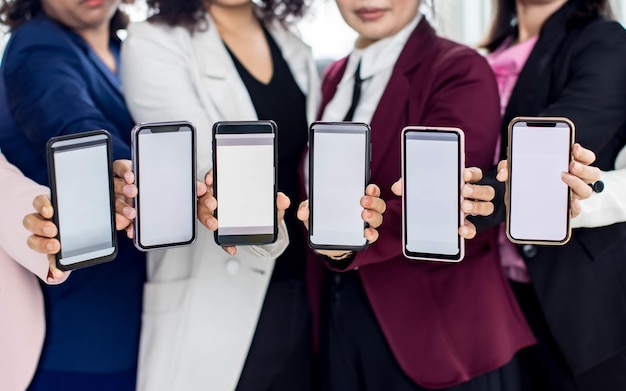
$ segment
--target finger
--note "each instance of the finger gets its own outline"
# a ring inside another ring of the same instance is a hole
[[[222,246],[223,250],[227,252],[229,255],[234,256],[235,256],[237,251],[235,246]]]
[[[402,196],[402,189],[403,183],[402,179],[400,179],[394,183],[391,188],[392,192],[396,195],[398,196]]]
[[[114,194],[124,196],[126,197],[133,198],[137,195],[137,187],[133,184],[129,184],[123,179],[118,177],[114,177]]]
[[[467,198],[475,200],[484,201],[492,201],[495,197],[495,192],[494,188],[488,185],[477,185],[465,184],[462,188],[462,195]]]
[[[291,202],[288,196],[281,192],[277,192],[277,209],[283,211],[289,208]]]
[[[476,201],[464,200],[461,205],[463,213],[467,214],[483,216],[488,216],[492,214],[494,210],[494,206],[492,202]]]
[[[475,183],[481,180],[483,176],[482,170],[480,168],[476,167],[468,167],[470,168],[466,168],[463,172],[463,176],[464,182],[469,183]]]
[[[380,197],[381,195],[381,191],[379,187],[377,185],[373,184],[369,184],[366,188],[365,194],[374,197]]]
[[[386,209],[386,205],[385,201],[380,198],[366,195],[361,198],[360,203],[362,207],[366,209],[371,210],[380,214],[384,213]]]
[[[501,182],[506,182],[508,179],[508,164],[507,160],[503,160],[498,163],[496,179]]]
[[[215,210],[217,205],[215,198],[207,195],[198,200],[198,218],[201,223],[211,231],[216,231],[218,227],[218,222],[214,215]]]
[[[49,238],[33,235],[32,235],[27,238],[27,243],[30,248],[35,251],[44,254],[57,254],[60,250],[60,244],[58,240],[53,238]]]
[[[23,222],[23,226],[29,231],[35,235],[46,238],[54,238],[57,234],[58,231],[56,225],[52,222],[48,220],[44,219],[37,213],[33,213],[24,217]]]
[[[135,219],[136,215],[136,210],[132,206],[128,204],[126,197],[119,197],[119,196],[115,198],[115,212],[122,217],[127,218],[125,219],[131,220]],[[124,228],[117,228],[120,230]]]
[[[572,219],[573,218],[577,217],[580,213],[582,209],[581,205],[579,200],[576,199],[572,199],[570,211]]]
[[[297,211],[297,218],[304,223],[305,226],[308,230],[308,226],[310,211],[308,207],[308,200],[306,200],[301,202]]]
[[[33,206],[38,213],[45,219],[51,219],[54,213],[53,208],[51,204],[50,197],[47,195],[40,195],[35,198],[33,202]]]
[[[113,172],[115,176],[124,180],[128,184],[133,184],[135,179],[134,174],[132,170],[132,162],[129,160],[121,159],[113,161]]]
[[[205,175],[205,184],[206,184],[208,189],[211,189],[213,185],[213,169],[210,169]]]
[[[128,238],[131,239],[135,238],[134,237],[134,225],[130,224],[126,229],[126,233]]]
[[[562,173],[562,180],[572,189],[572,193],[573,198],[578,199],[586,199],[590,197],[593,193],[593,191],[589,185],[585,182],[579,178],[570,174],[566,173]]]
[[[462,225],[459,229],[459,235],[464,238],[467,239],[473,239],[476,235],[476,228],[474,224],[469,221],[469,220],[465,219],[464,222],[463,227]]]
[[[587,166],[591,164],[595,161],[596,157],[595,153],[592,151],[583,147],[579,143],[575,143],[572,150],[573,158],[577,161]]]
[[[201,197],[205,195],[207,193],[208,189],[206,184],[202,182],[198,181],[196,181],[196,195],[197,197]]]
[[[570,163],[569,168],[569,172],[582,180],[586,183],[590,183],[595,182],[600,179],[601,172],[599,168],[592,166],[584,165],[578,162],[574,161]]]
[[[364,236],[369,243],[370,244],[375,243],[379,236],[378,230],[372,228],[368,228],[364,230]]]
[[[54,255],[48,255],[49,267],[51,277],[56,280],[62,279],[64,276],[64,272],[60,270],[56,267],[56,260]]]
[[[363,220],[367,223],[373,228],[378,228],[381,224],[382,226],[383,219],[383,215],[379,213],[374,212],[374,211],[366,209],[362,211],[361,216]]]

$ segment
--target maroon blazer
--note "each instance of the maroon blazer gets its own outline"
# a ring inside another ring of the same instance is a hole
[[[372,144],[371,182],[379,185],[387,205],[379,240],[365,251],[358,253],[346,270],[357,268],[368,298],[388,343],[404,372],[418,385],[429,388],[449,387],[498,368],[510,361],[516,351],[535,342],[501,270],[494,228],[467,242],[465,260],[458,264],[410,261],[403,257],[401,239],[401,199],[391,193],[390,187],[401,175],[401,129],[407,125],[450,126],[462,128],[466,135],[466,164],[484,169],[491,168],[500,124],[498,91],[493,74],[485,60],[473,50],[437,36],[426,20],[422,20],[410,36],[397,62],[371,122]],[[325,74],[322,89],[322,111],[333,96],[345,70],[347,58],[330,65]],[[322,258],[316,255],[309,263],[310,278],[321,275]],[[314,302],[319,296],[318,285],[312,292]],[[319,301],[314,306],[314,314],[319,316]]]

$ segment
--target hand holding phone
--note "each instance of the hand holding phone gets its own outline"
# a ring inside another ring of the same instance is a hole
[[[512,242],[551,245],[565,244],[571,238],[570,213],[570,190],[562,179],[562,173],[568,172],[572,157],[571,153],[574,137],[574,124],[566,118],[541,118],[519,117],[512,120],[509,126],[507,198],[507,235]]]
[[[261,245],[274,243],[278,236],[277,211],[277,139],[276,124],[272,121],[225,121],[215,123],[213,129],[213,193],[218,201],[215,216],[219,222],[215,237],[216,243],[223,246],[250,245]]]
[[[51,138],[47,145],[48,170],[52,204],[54,211],[53,221],[58,229],[57,237],[61,245],[61,250],[55,257],[57,268],[64,271],[77,269],[113,260],[117,253],[117,241],[114,222],[114,208],[111,151],[111,138],[108,132],[101,130]]]
[[[309,135],[310,160],[309,165],[309,244],[311,248],[319,250],[345,250],[358,251],[367,248],[368,242],[364,235],[365,224],[361,216],[363,208],[359,203],[369,182],[371,149],[370,144],[370,127],[362,123],[348,123],[316,122],[311,125]]]
[[[463,183],[462,175],[464,168],[464,134],[459,128],[440,128],[409,126],[403,130],[402,144],[403,210],[403,252],[406,257],[412,259],[451,262],[460,262],[464,256],[464,239],[459,234],[459,229],[465,217],[461,210],[462,195],[461,190]]]
[[[137,196],[135,200],[136,215],[134,229],[134,241],[137,248],[143,251],[166,247],[189,245],[195,241],[196,235],[196,165],[195,128],[188,122],[145,123],[137,125],[132,132],[133,169],[137,188]]]

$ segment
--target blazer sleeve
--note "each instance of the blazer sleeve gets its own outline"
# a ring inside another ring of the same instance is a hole
[[[435,79],[421,123],[431,126],[453,126],[461,128],[465,132],[466,152],[466,166],[478,166],[483,169],[491,166],[499,129],[500,119],[497,86],[492,72],[485,60],[471,49],[459,46],[452,49],[434,66],[436,70]],[[384,246],[373,244],[364,254],[358,254],[349,268],[387,261],[401,256],[402,240],[400,229],[402,210],[401,198],[397,197],[386,201],[387,205],[383,224],[379,229],[380,238],[385,241]],[[329,267],[334,267],[332,263],[328,262]]]
[[[201,101],[197,89],[197,82],[192,65],[195,61],[188,33],[180,29],[174,29],[146,22],[133,25],[129,28],[129,34],[122,47],[122,77],[127,105],[133,118],[139,122],[186,120],[191,122],[197,129],[197,143],[199,150],[210,151],[207,153],[197,153],[198,180],[204,181],[205,174],[212,168],[211,131],[214,122]],[[279,225],[277,241],[272,244],[260,246],[240,246],[238,251],[248,251],[262,258],[275,259],[287,248],[289,241],[286,225],[284,221]]]
[[[79,133],[91,130],[107,129],[112,131],[116,127],[105,118],[90,96],[88,86],[85,81],[86,75],[81,74],[82,66],[77,55],[68,48],[63,46],[45,45],[31,46],[22,44],[23,38],[18,42],[12,42],[10,48],[11,52],[5,56],[7,62],[4,77],[9,108],[18,127],[35,147],[44,155],[47,141],[53,136]],[[117,159],[130,157],[129,148],[119,136],[112,134],[113,157]]]
[[[0,247],[13,259],[42,280],[48,284],[54,285],[63,282],[67,277],[69,273],[64,273],[64,277],[60,279],[49,278],[49,262],[46,255],[35,252],[28,247],[27,240],[30,234],[23,226],[22,221],[27,214],[35,212],[31,203],[37,195],[48,194],[49,190],[45,187],[39,185],[27,178],[15,167],[6,161],[5,157],[0,153],[0,181],[3,185],[0,189],[0,227]]]
[[[596,24],[594,29],[589,28],[578,38],[582,43],[577,45],[578,49],[572,53],[567,82],[562,90],[553,98],[553,102],[540,112],[540,116],[563,116],[571,119],[576,127],[576,142],[597,153],[604,151],[610,143],[615,141],[615,133],[624,125],[626,108],[626,68],[622,65],[626,63],[626,31],[616,22]]]

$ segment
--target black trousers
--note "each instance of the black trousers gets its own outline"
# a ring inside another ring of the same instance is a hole
[[[549,328],[532,284],[526,284],[509,281],[522,310],[538,342],[537,344],[524,349],[518,353],[518,360],[521,368],[523,389],[525,391],[547,390],[554,391],[619,391],[626,390],[626,352],[617,355],[577,376],[573,375]]]
[[[237,391],[306,391],[313,390],[314,378],[313,373],[312,322],[305,281],[295,280],[282,280],[270,282],[256,331],[237,387]]]
[[[322,391],[360,391],[364,390],[379,391],[421,391],[426,389],[415,384],[402,370],[396,360],[380,328],[366,296],[357,272],[352,271],[343,273],[326,273],[324,285],[324,301],[321,331],[321,351]],[[450,391],[519,391],[519,376],[517,364],[513,362],[503,367],[462,384],[444,389]]]

